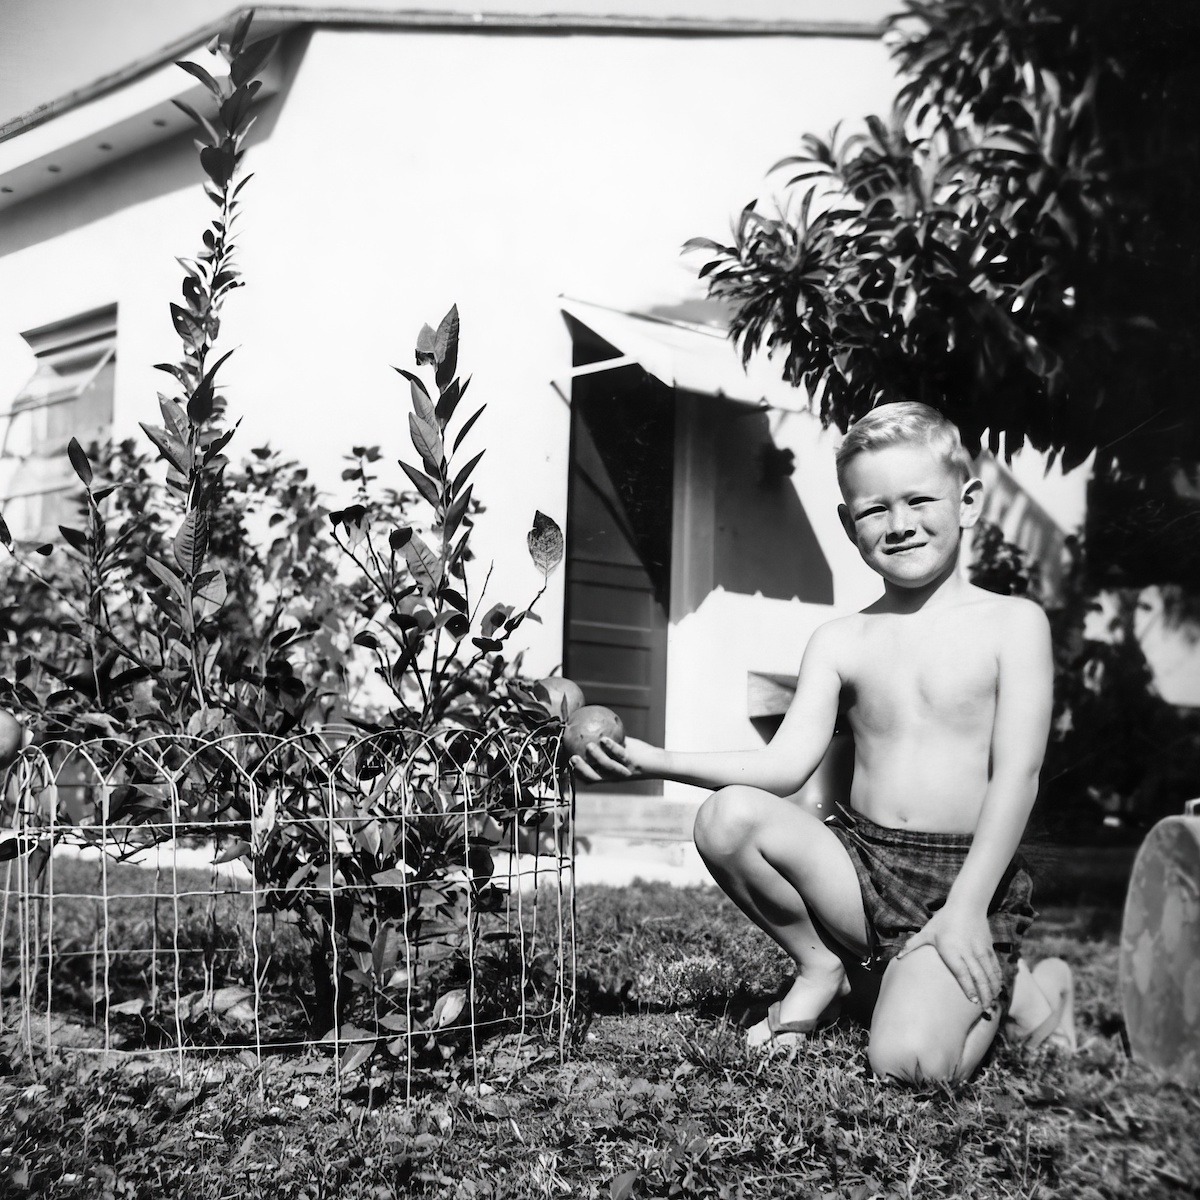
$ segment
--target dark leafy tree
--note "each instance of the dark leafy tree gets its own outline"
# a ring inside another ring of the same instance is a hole
[[[1137,589],[1112,589],[1102,606],[1089,582],[1083,547],[1076,538],[1068,540],[1070,556],[1058,603],[1049,610],[1054,658],[1054,706],[1051,732],[1041,778],[1036,826],[1064,840],[1087,840],[1098,835],[1103,814],[1120,815],[1138,826],[1179,811],[1184,801],[1193,795],[1200,772],[1200,718],[1175,708],[1156,691],[1152,672],[1135,632],[1139,595]],[[997,593],[1042,599],[1036,570],[1019,547],[1005,540],[998,526],[983,523],[976,533],[969,575],[973,583]]]
[[[799,154],[784,161],[798,190],[782,212],[766,212],[753,202],[738,217],[729,246],[698,238],[688,245],[713,253],[703,271],[712,294],[733,305],[733,333],[746,357],[761,347],[781,357],[785,379],[811,390],[822,420],[842,428],[877,404],[903,398],[924,400],[956,420],[969,443],[1012,453],[1028,442],[1071,469],[1096,452],[1096,476],[1113,500],[1096,506],[1125,519],[1107,522],[1090,560],[1120,582],[1200,579],[1200,505],[1194,487],[1200,444],[1193,394],[1200,363],[1200,228],[1193,217],[1200,199],[1200,8],[1167,0],[1131,5],[1118,0],[912,0],[892,23],[893,57],[903,84],[889,119],[869,118],[862,132],[804,137]]]

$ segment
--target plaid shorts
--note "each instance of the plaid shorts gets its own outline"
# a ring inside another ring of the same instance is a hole
[[[923,832],[880,826],[847,807],[836,804],[834,813],[825,822],[845,847],[853,863],[859,881],[867,924],[869,954],[862,967],[880,973],[911,936],[920,930],[944,903],[972,844],[972,835]],[[1019,856],[1014,858],[1001,880],[988,908],[988,921],[1007,992],[1010,998],[1023,936],[1037,914],[1031,905],[1032,880]]]

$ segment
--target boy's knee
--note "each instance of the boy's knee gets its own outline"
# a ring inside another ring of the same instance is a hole
[[[872,1029],[868,1050],[868,1058],[872,1069],[877,1076],[909,1084],[947,1082],[956,1079],[962,1048],[951,1048],[937,1038],[933,1030],[921,1030],[910,1028]]]
[[[754,789],[735,785],[711,793],[698,810],[694,827],[694,838],[697,849],[712,856],[728,852],[743,844],[757,827],[760,819],[758,795]]]

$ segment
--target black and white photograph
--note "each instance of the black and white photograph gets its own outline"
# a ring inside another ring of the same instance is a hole
[[[362,0],[0,0],[0,1197],[81,1200],[1172,1200],[1200,1193],[1200,6],[1177,0]]]

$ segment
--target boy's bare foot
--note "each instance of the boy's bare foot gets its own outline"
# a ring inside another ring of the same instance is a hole
[[[1027,1055],[1044,1046],[1051,1046],[1067,1054],[1074,1054],[1077,1048],[1074,1009],[1074,979],[1070,966],[1060,958],[1049,958],[1039,962],[1030,971],[1022,961],[1019,969],[1024,976],[1013,991],[1027,993],[1026,982],[1036,986],[1037,1010],[1023,994],[1024,1004],[1018,1004],[1016,994],[1010,1014],[1013,1024],[1013,1035]],[[1025,1010],[1039,1012],[1039,1017],[1032,1020],[1022,1015]]]
[[[768,1016],[747,1031],[747,1045],[751,1048],[773,1045],[793,1045],[818,1027],[836,1018],[843,997],[849,993],[850,985],[845,970],[840,966],[827,970],[806,968],[796,978],[786,995],[771,1005]]]

